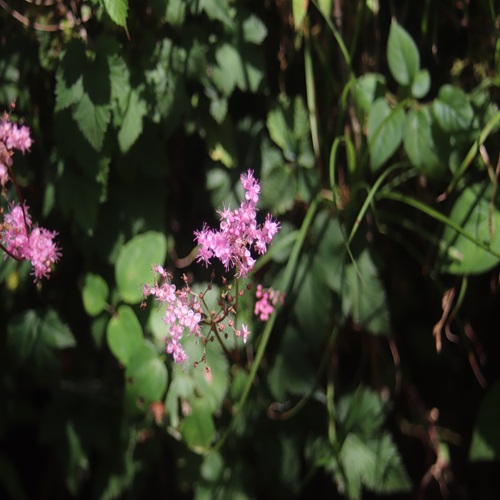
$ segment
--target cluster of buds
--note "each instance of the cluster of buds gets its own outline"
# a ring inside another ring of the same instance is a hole
[[[0,222],[0,247],[5,253],[5,258],[9,256],[19,261],[26,260],[31,262],[35,281],[50,275],[51,265],[59,260],[61,252],[54,240],[57,233],[33,224],[29,212],[28,206],[23,202],[12,166],[13,162],[12,158],[15,150],[21,151],[23,154],[30,149],[32,143],[29,128],[25,126],[20,126],[9,121],[10,115],[5,112],[0,121],[0,183],[3,197],[8,200],[6,186],[10,181],[15,185],[19,202],[8,202],[8,212],[4,215],[2,207],[0,212],[4,219]]]
[[[247,277],[255,263],[252,252],[263,256],[279,229],[279,223],[268,214],[262,225],[257,224],[256,215],[261,186],[250,169],[246,174],[242,174],[240,179],[245,192],[245,199],[236,210],[232,211],[228,208],[218,211],[221,218],[219,230],[212,229],[205,225],[201,231],[195,231],[195,241],[199,244],[197,262],[203,261],[208,267],[212,258],[220,259],[227,272],[231,268],[235,268],[236,287],[227,283],[227,279],[223,277],[222,282],[224,287],[217,301],[218,311],[209,310],[204,300],[205,294],[212,289],[211,283],[203,294],[195,294],[189,287],[187,278],[183,276],[184,286],[178,290],[171,282],[171,276],[159,265],[152,266],[155,277],[153,285],[145,285],[143,293],[145,299],[152,294],[159,303],[166,304],[166,313],[163,319],[169,328],[169,334],[166,341],[168,353],[172,355],[176,364],[187,361],[187,356],[181,344],[181,340],[184,334],[196,336],[205,344],[218,338],[223,348],[227,352],[222,336],[227,340],[229,331],[246,342],[250,332],[248,326],[243,324],[237,328],[238,299],[246,292],[244,288],[239,289],[237,280]],[[276,292],[267,291],[265,295],[258,296],[260,305],[255,310],[256,315],[262,319],[270,314],[269,307],[273,310],[278,300],[283,301],[283,296]],[[201,325],[207,325],[207,335],[202,334]],[[258,293],[263,293],[259,284]],[[244,287],[250,289],[251,285]],[[156,276],[160,277],[159,283]]]

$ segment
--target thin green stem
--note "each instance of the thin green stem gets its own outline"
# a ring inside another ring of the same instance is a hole
[[[391,199],[395,201],[399,201],[419,210],[434,219],[448,226],[456,231],[460,234],[474,243],[479,247],[496,257],[500,259],[500,253],[494,250],[487,244],[471,235],[455,222],[444,215],[442,213],[415,199],[398,192],[384,192],[379,193],[377,199]]]
[[[346,244],[350,245],[363,219],[365,214],[385,179],[393,172],[398,169],[408,166],[410,164],[407,162],[400,162],[393,165],[387,169],[381,174],[368,193],[367,197],[364,202],[360,210],[353,226]]]
[[[451,194],[458,182],[462,177],[481,147],[499,122],[500,122],[500,110],[490,119],[481,132],[478,138],[471,147],[468,153],[456,171],[446,191],[447,195]]]
[[[252,365],[243,390],[242,395],[234,410],[231,420],[225,432],[220,439],[211,449],[216,451],[224,444],[244,406],[263,357],[268,342],[276,319],[277,311],[276,309],[269,319],[263,331],[253,364]],[[298,263],[298,259],[307,235],[317,210],[320,198],[316,197],[311,204],[304,220],[298,237],[293,248],[280,285],[280,290],[288,294],[290,291],[291,287]]]

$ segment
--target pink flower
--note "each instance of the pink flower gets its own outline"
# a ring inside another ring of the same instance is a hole
[[[170,283],[170,275],[159,265],[152,266],[154,274],[159,274],[164,282],[160,285],[155,281],[154,285],[145,285],[143,293],[145,299],[150,295],[155,296],[159,303],[166,304],[166,309],[164,318],[164,322],[170,326],[169,331],[170,337],[166,341],[166,351],[173,356],[175,362],[180,364],[188,360],[187,356],[181,344],[181,340],[185,332],[198,336],[200,335],[200,323],[202,319],[202,308],[198,297],[192,293],[186,284],[181,290],[177,290],[175,286]]]
[[[271,288],[264,289],[259,283],[256,292],[256,298],[259,299],[255,304],[254,313],[261,321],[267,321],[269,317],[274,311],[276,305],[278,301],[282,304],[284,303],[284,294]]]
[[[1,185],[3,189],[7,183],[10,179],[8,172],[8,169],[6,165],[0,161],[0,185]]]
[[[256,220],[257,211],[256,207],[261,190],[260,184],[250,169],[246,174],[241,175],[240,180],[245,192],[245,201],[241,203],[239,209],[232,211],[228,207],[218,211],[221,218],[218,230],[212,229],[205,225],[202,230],[195,232],[195,240],[199,246],[197,261],[202,261],[208,266],[214,257],[220,260],[227,270],[232,267],[236,267],[236,276],[245,278],[255,265],[255,260],[252,256],[251,249],[260,255],[266,254],[267,248],[279,229],[279,223],[268,214],[263,225],[259,226]]]
[[[243,342],[245,343],[247,342],[247,338],[250,333],[250,332],[247,326],[243,324],[240,330],[235,330],[235,335],[238,337],[242,336],[241,337],[243,338]]]
[[[24,153],[31,148],[32,142],[29,128],[25,126],[18,126],[17,124],[9,122],[9,118],[7,114],[4,114],[4,116],[0,121],[0,139],[4,144],[8,151],[19,150]]]
[[[20,260],[29,260],[32,264],[35,281],[44,277],[49,277],[51,269],[51,264],[56,263],[61,256],[61,252],[54,240],[57,233],[35,225],[32,230],[28,233],[32,225],[32,222],[28,212],[28,207],[24,205],[24,211],[26,218],[26,222],[24,218],[23,209],[20,204],[10,204],[10,212],[5,215],[0,234],[2,244],[9,254]]]

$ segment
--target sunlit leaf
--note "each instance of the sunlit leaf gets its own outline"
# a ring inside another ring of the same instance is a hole
[[[399,146],[402,140],[405,115],[401,108],[397,108],[391,109],[388,103],[382,97],[374,102],[369,113],[368,122],[368,144],[372,170],[376,171],[392,156]]]
[[[473,237],[500,253],[500,212],[496,200],[492,200],[492,191],[490,183],[479,183],[464,189],[452,206],[449,218],[457,224]],[[448,226],[446,226],[440,244],[438,260],[438,265],[441,271],[459,275],[476,274],[486,272],[500,263],[500,259],[483,249],[467,238]]]
[[[420,67],[420,57],[415,43],[409,34],[398,23],[394,22],[391,24],[387,46],[387,61],[391,72],[396,81],[402,85],[410,85],[414,80]]]
[[[112,20],[118,25],[122,27],[126,28],[126,24],[128,12],[128,0],[102,0],[106,9],[106,11]]]

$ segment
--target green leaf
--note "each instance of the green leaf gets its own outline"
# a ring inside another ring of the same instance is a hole
[[[388,103],[382,98],[375,100],[371,108],[368,119],[368,144],[372,170],[377,171],[393,154],[399,146],[402,140],[405,116],[403,110],[399,107],[391,109]]]
[[[299,324],[303,331],[309,332],[308,339],[310,346],[318,351],[323,350],[325,336],[328,330],[328,323],[331,316],[332,308],[332,302],[330,293],[325,281],[323,270],[321,266],[312,253],[306,256],[303,256],[298,268],[296,282],[293,293],[296,297],[293,310]]]
[[[255,44],[259,45],[263,42],[267,35],[267,29],[264,23],[258,17],[252,14],[246,18],[242,24],[243,38],[246,42]]]
[[[313,389],[316,378],[314,368],[304,354],[308,351],[309,346],[302,333],[291,326],[286,328],[283,336],[278,354],[268,376],[268,381],[270,389],[273,395],[277,400],[282,402],[286,401],[288,395],[304,395],[309,393]]]
[[[209,19],[219,20],[220,21],[230,28],[233,26],[233,19],[228,1],[229,0],[199,0],[198,5],[200,10],[205,12]]]
[[[152,231],[138,235],[124,245],[121,249],[117,258],[115,270],[115,274],[116,280],[120,294],[124,301],[133,304],[141,302],[143,295],[142,286],[151,280],[151,269],[153,265],[163,263],[165,259],[167,250],[167,245],[165,236],[160,233]]]
[[[119,360],[122,365],[127,366],[135,353],[142,347],[144,342],[142,328],[137,317],[131,307],[126,305],[121,305],[118,309],[116,315],[111,318],[108,324],[107,331],[107,340],[109,348],[115,357]]]
[[[180,431],[184,440],[188,446],[197,449],[206,450],[209,446],[215,437],[215,427],[211,413],[201,405],[195,404],[191,409],[191,413],[184,418],[180,426]]]
[[[369,250],[365,249],[356,259],[356,267],[351,263],[346,266],[343,290],[342,295],[342,308],[345,315],[351,315],[353,321],[359,324],[366,330],[374,334],[387,335],[390,333],[389,317],[385,290],[379,278],[377,269],[372,261]]]
[[[13,319],[7,328],[8,342],[10,355],[20,363],[31,363],[36,370],[43,369],[57,370],[59,366],[56,351],[77,346],[75,340],[70,330],[60,319],[57,313],[53,309],[43,312],[29,310]]]
[[[298,163],[302,167],[312,168],[315,164],[315,161],[310,138],[310,133],[308,113],[304,102],[300,96],[295,97],[292,102],[287,96],[280,96],[279,101],[268,114],[267,121],[267,126],[271,139],[282,149],[284,157],[290,162]]]
[[[408,85],[412,84],[420,67],[420,60],[418,50],[413,40],[410,36],[400,25],[393,21],[390,29],[387,47],[387,60],[391,73],[396,81],[402,85]]]
[[[121,127],[118,136],[119,147],[122,153],[126,153],[132,146],[143,131],[143,118],[147,113],[147,109],[145,101],[141,99],[140,95],[136,89],[132,89],[129,94],[128,103]]]
[[[128,10],[128,0],[103,0],[106,11],[112,20],[118,25],[126,29],[126,25]]]
[[[347,495],[349,499],[356,500],[360,498],[362,488],[369,474],[373,474],[375,467],[376,456],[374,452],[361,438],[354,434],[348,434],[343,443],[339,457],[340,461],[344,468],[347,481]]]
[[[215,58],[217,63],[212,70],[212,76],[214,83],[221,92],[225,95],[229,95],[233,90],[235,86],[245,92],[257,92],[264,78],[264,65],[261,51],[254,45],[236,42],[232,43],[221,43],[216,49]]]
[[[126,397],[135,403],[139,402],[141,407],[146,408],[151,403],[162,399],[167,387],[168,374],[164,362],[151,350],[144,346],[134,353],[130,359],[125,371],[126,381]]]
[[[431,178],[442,178],[448,171],[448,166],[443,157],[441,152],[446,140],[442,135],[440,136],[429,108],[427,107],[415,110],[411,110],[407,113],[404,128],[404,136],[403,140],[405,149],[412,164],[419,169],[422,173]],[[440,150],[439,145],[441,145],[441,151]]]
[[[478,240],[489,245],[494,250],[500,253],[500,211],[495,199],[492,206],[492,190],[490,182],[475,184],[464,189],[452,206],[449,218]],[[479,274],[487,271],[498,265],[500,259],[478,246],[472,241],[446,225],[441,241],[438,262],[438,266],[441,271],[457,275]]]
[[[302,26],[302,23],[307,13],[308,5],[310,0],[292,0],[292,9],[294,24],[296,30],[300,30]]]
[[[412,486],[405,469],[398,451],[389,433],[386,432],[372,443],[372,447],[375,451],[376,456],[375,467],[371,481],[369,476],[367,480],[367,487],[378,494],[391,494],[409,492]]]
[[[264,206],[269,207],[275,215],[286,213],[294,206],[297,189],[297,182],[291,168],[286,165],[280,165],[271,170],[262,177],[262,194],[261,201]]]
[[[411,91],[413,96],[418,99],[423,98],[429,92],[430,88],[431,81],[429,72],[425,69],[423,70],[419,70],[416,75],[411,87]]]
[[[85,53],[85,47],[82,41],[78,39],[72,39],[61,52],[61,62],[56,73],[56,84],[55,88],[56,100],[55,110],[56,112],[67,108],[73,104],[77,103],[83,96],[83,74],[86,60]]]
[[[347,478],[348,498],[360,498],[361,490],[363,486],[379,494],[403,493],[410,490],[411,484],[402,463],[398,452],[389,434],[385,433],[367,440],[360,439],[357,435],[349,434],[343,443],[340,453],[340,459]]]
[[[437,97],[433,103],[433,112],[436,119],[443,130],[450,133],[470,130],[474,116],[474,112],[467,96],[460,88],[450,85],[443,85],[441,88]]]
[[[341,425],[342,433],[352,433],[364,439],[368,438],[375,434],[382,425],[384,421],[386,412],[386,407],[379,396],[374,392],[363,386],[359,386],[354,393],[349,393],[341,398],[338,404],[338,419]]]
[[[107,283],[101,276],[89,273],[85,277],[84,286],[82,292],[82,297],[85,310],[91,316],[97,316],[104,310],[108,299],[109,291]]]
[[[486,461],[500,461],[500,428],[498,424],[500,420],[500,406],[498,403],[500,400],[500,381],[496,381],[486,392],[480,405],[473,430],[472,440],[469,452],[469,459],[471,462]]]
[[[170,416],[171,424],[174,428],[178,426],[180,417],[179,404],[180,400],[189,405],[197,405],[203,408],[212,415],[219,410],[229,387],[229,364],[218,343],[208,342],[204,353],[204,348],[198,340],[192,336],[184,336],[182,343],[187,354],[192,362],[186,367],[175,366],[172,382],[169,386],[166,401],[166,406]],[[203,362],[195,366],[194,362],[200,360],[205,353],[206,357],[206,366]]]
[[[352,89],[354,101],[357,108],[361,115],[368,114],[374,101],[384,96],[386,89],[386,83],[384,75],[373,73],[369,73],[358,78],[355,83]]]
[[[96,151],[100,151],[102,147],[105,135],[110,119],[111,113],[109,105],[98,105],[94,104],[86,92],[74,109],[73,116],[79,127],[82,133]]]

